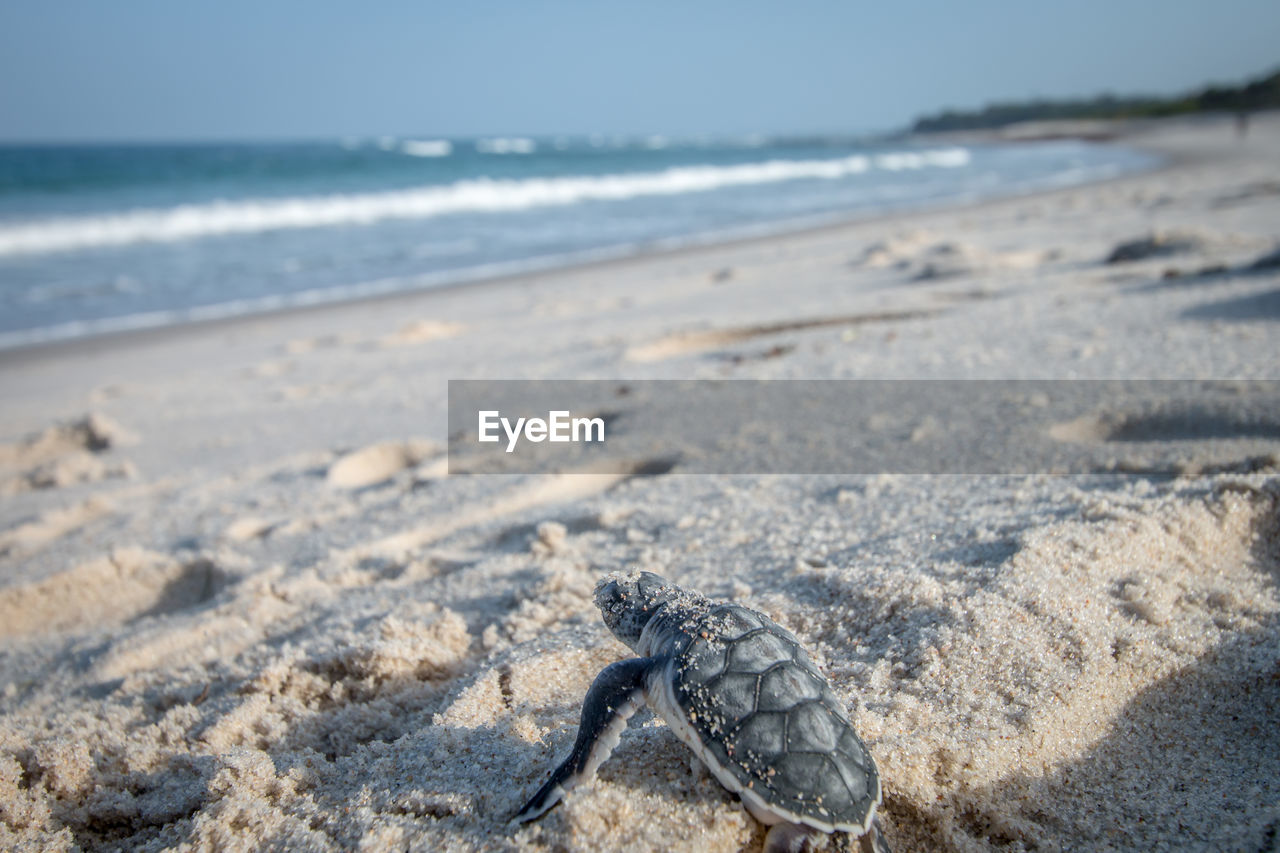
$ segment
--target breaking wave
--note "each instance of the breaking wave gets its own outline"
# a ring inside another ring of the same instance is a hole
[[[467,179],[450,184],[382,192],[273,199],[233,200],[0,225],[0,256],[45,253],[146,243],[165,243],[224,235],[343,225],[364,225],[389,220],[422,219],[451,214],[517,211],[540,207],[710,191],[716,189],[803,179],[841,179],[876,169],[888,171],[960,167],[969,163],[970,153],[961,147],[931,150],[890,152],[821,160],[775,160],[737,165],[675,167],[661,171],[605,175],[515,179]],[[427,142],[433,156],[446,154],[441,143]],[[428,153],[426,146],[413,153]]]
[[[452,152],[452,143],[447,140],[407,140],[401,143],[401,151],[407,155],[421,157],[446,157]]]

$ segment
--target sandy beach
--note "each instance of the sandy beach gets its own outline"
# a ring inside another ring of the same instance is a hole
[[[1280,370],[1280,114],[1257,115],[1241,139],[1229,115],[1113,127],[1117,141],[1167,158],[1159,170],[1081,186],[385,298],[0,352],[0,848],[27,850],[759,850],[765,831],[655,716],[638,716],[597,778],[535,824],[507,822],[569,750],[585,691],[600,668],[631,654],[602,624],[591,593],[601,574],[635,566],[769,614],[813,649],[881,769],[888,840],[895,850],[1280,850],[1280,413],[1248,424],[1208,412],[1198,438],[1122,412],[1099,413],[1098,428],[1060,427],[1054,439],[1098,444],[1113,464],[1075,476],[681,476],[678,466],[638,466],[633,474],[448,476],[446,399],[448,379],[1276,379]]]

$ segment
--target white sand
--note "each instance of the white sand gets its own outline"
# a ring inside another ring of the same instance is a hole
[[[1238,271],[1280,240],[1280,116],[1258,116],[1242,143],[1227,120],[1164,123],[1133,132],[1132,141],[1176,157],[1170,169],[1105,184],[393,299],[0,355],[0,848],[756,850],[763,832],[657,719],[638,718],[599,777],[538,823],[517,829],[505,823],[568,749],[584,692],[597,670],[628,652],[604,630],[589,596],[599,574],[633,564],[768,612],[815,648],[883,771],[890,839],[896,850],[1276,850],[1280,839],[1280,488],[1275,457],[1223,461],[1213,442],[1185,442],[1183,476],[892,477],[445,477],[446,378],[1067,378],[1275,378],[1280,361],[1280,271]],[[1158,234],[1176,252],[1121,265],[1101,262],[1117,244]],[[1107,433],[1063,428],[1063,437],[1105,443]],[[1236,272],[1191,275],[1216,264]]]

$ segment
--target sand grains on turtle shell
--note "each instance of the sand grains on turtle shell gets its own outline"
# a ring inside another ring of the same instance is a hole
[[[755,790],[775,810],[839,826],[860,827],[879,796],[879,781],[875,766],[829,685],[793,636],[764,616],[734,605],[715,608],[695,631],[688,645],[677,655],[673,694],[709,757],[735,777],[743,787]]]

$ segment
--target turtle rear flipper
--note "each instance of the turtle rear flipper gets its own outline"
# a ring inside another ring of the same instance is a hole
[[[763,847],[763,853],[808,853],[823,835],[820,831],[790,822],[782,822],[771,826],[767,832]],[[883,834],[880,819],[877,814],[865,834],[856,837],[844,832],[837,833],[832,848],[843,853],[892,853]]]
[[[585,698],[576,741],[570,755],[554,772],[550,778],[512,819],[517,822],[525,822],[538,818],[558,803],[567,792],[581,782],[590,779],[615,747],[629,719],[644,702],[647,677],[655,662],[653,658],[633,658],[610,665],[600,672]]]
[[[878,814],[873,817],[869,830],[859,838],[861,853],[890,853],[890,849],[884,835],[880,815]]]

